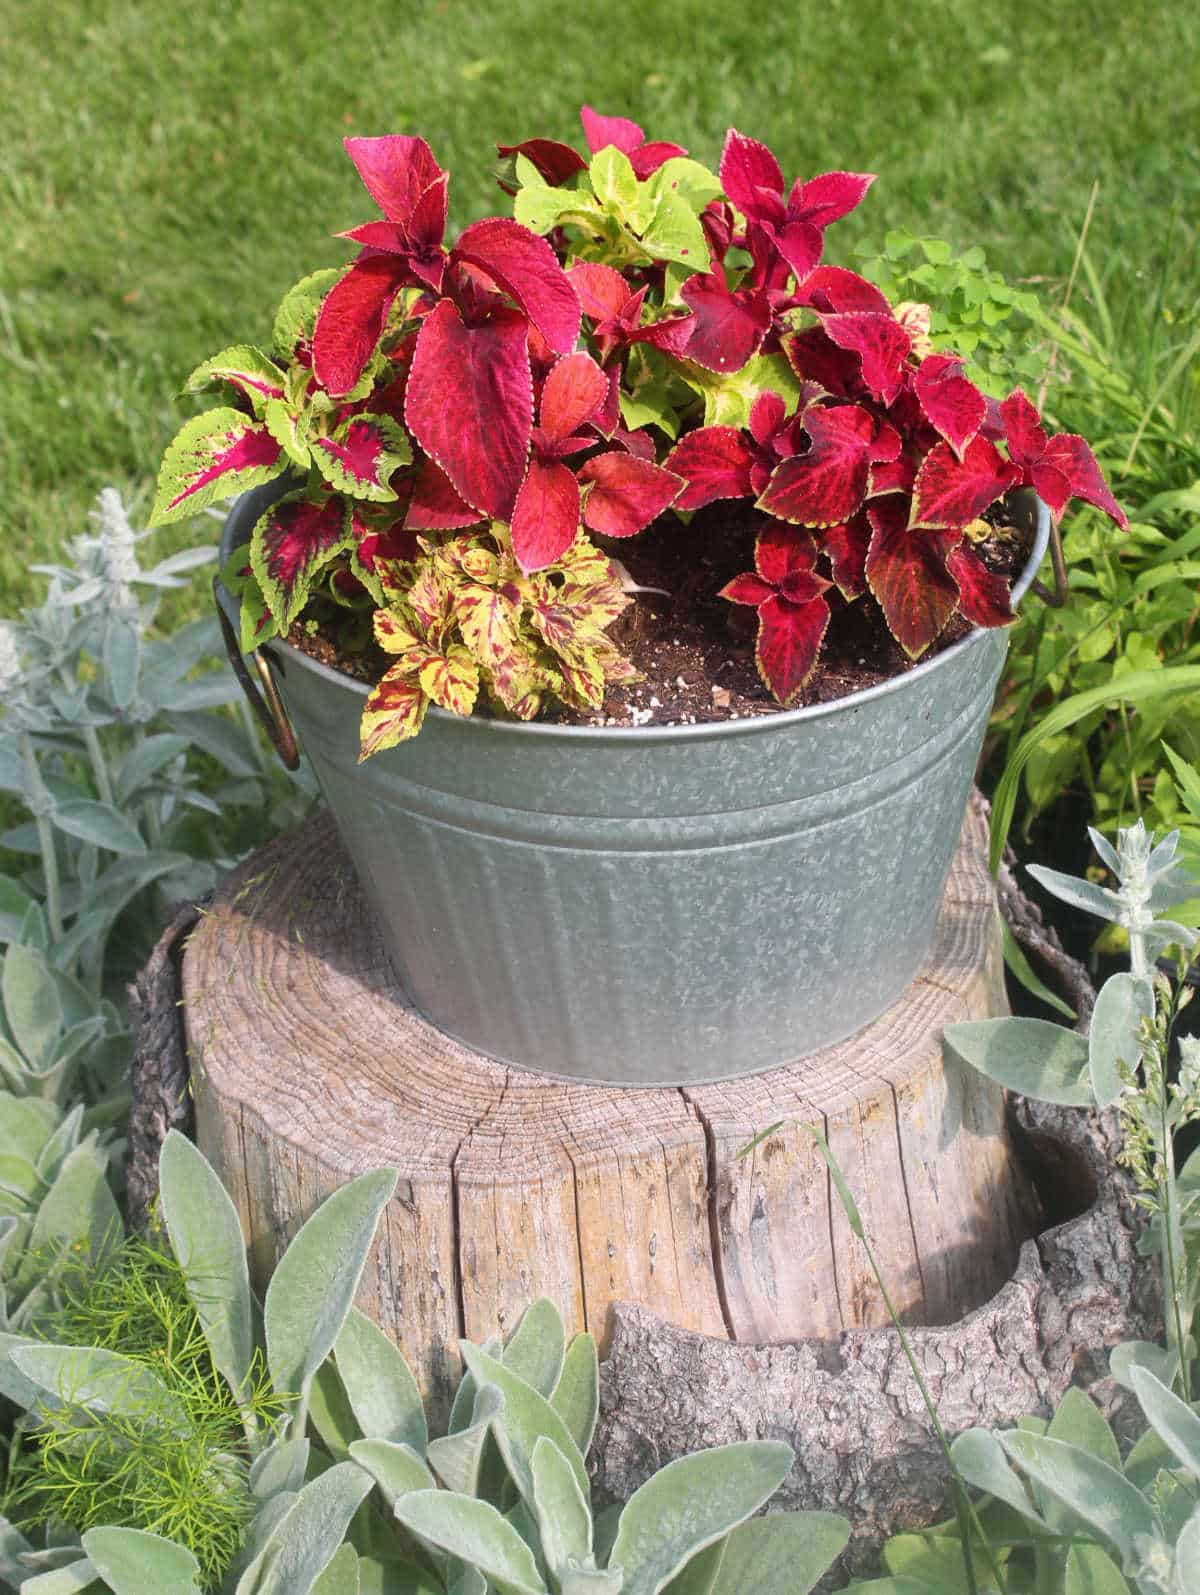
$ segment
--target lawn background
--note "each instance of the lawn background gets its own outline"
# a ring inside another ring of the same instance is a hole
[[[555,6],[536,0],[493,6],[459,0],[302,6],[283,0],[124,0],[0,0],[0,369],[0,592],[5,612],[38,590],[24,566],[82,528],[95,492],[113,481],[145,508],[160,451],[187,411],[173,398],[190,367],[229,343],[267,339],[274,303],[299,274],[350,258],[331,234],[376,214],[339,144],[343,135],[420,131],[451,171],[451,229],[506,202],[492,183],[493,143],[541,134],[579,141],[578,104],[632,117],[714,166],[729,124],[771,143],[790,178],[841,166],[880,174],[864,207],[831,236],[828,260],[849,262],[851,245],[897,226],[986,249],[991,265],[1053,297],[1066,277],[1093,181],[1101,184],[1090,246],[1120,316],[1153,294],[1169,219],[1177,215],[1172,270],[1180,298],[1196,300],[1195,226],[1200,208],[1200,7],[1119,0],[986,7],[973,0],[800,0],[800,4]],[[185,543],[195,531],[171,528],[162,546]]]

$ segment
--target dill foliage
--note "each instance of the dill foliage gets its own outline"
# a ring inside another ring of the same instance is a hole
[[[156,1533],[188,1547],[200,1563],[206,1586],[213,1590],[242,1546],[256,1507],[249,1489],[244,1417],[213,1362],[180,1265],[153,1241],[137,1236],[127,1239],[98,1274],[70,1286],[59,1305],[35,1326],[38,1336],[61,1345],[98,1347],[115,1352],[155,1372],[169,1397],[158,1412],[152,1403],[138,1403],[136,1410],[92,1411],[67,1401],[47,1407],[10,1453],[9,1474],[0,1509],[16,1521],[34,1525],[56,1516],[81,1532],[98,1525],[121,1525]],[[249,1407],[254,1419],[271,1428],[286,1404],[274,1394],[261,1358],[252,1373]]]

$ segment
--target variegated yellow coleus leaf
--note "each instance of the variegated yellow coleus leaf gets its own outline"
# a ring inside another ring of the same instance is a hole
[[[416,735],[420,729],[430,699],[406,660],[389,670],[371,693],[365,704],[360,725],[360,763],[369,757]]]
[[[420,668],[419,679],[422,689],[443,709],[459,715],[469,715],[473,709],[480,685],[479,669],[467,648],[463,644],[451,643],[444,654],[428,654]]]

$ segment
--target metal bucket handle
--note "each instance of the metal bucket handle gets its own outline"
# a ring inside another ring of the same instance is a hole
[[[299,767],[300,757],[297,741],[281,699],[269,664],[257,648],[251,653],[259,678],[262,690],[261,694],[251,677],[231,621],[222,602],[223,588],[218,575],[213,578],[213,590],[215,603],[228,658],[249,705],[263,727],[283,765],[293,771]]]

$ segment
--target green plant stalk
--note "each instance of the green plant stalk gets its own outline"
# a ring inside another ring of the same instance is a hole
[[[115,796],[107,764],[98,734],[94,726],[83,726],[81,730],[99,797],[101,801],[111,806],[115,806]],[[65,688],[69,690],[75,685],[74,679],[65,668],[58,672]]]
[[[61,905],[61,893],[57,854],[53,830],[48,817],[48,809],[52,801],[42,779],[31,737],[28,732],[21,732],[20,745],[29,787],[30,808],[33,813],[38,834],[46,893],[46,910],[48,926],[52,939],[60,940],[64,933]]]
[[[1005,1581],[977,1512],[952,1457],[948,1440],[930,1392],[912,1350],[910,1341],[901,1323],[852,1196],[825,1138],[811,1126],[805,1126],[816,1142],[829,1169],[851,1228],[863,1247],[869,1266],[879,1288],[891,1323],[896,1332],[950,1471],[952,1492],[959,1531],[968,1595],[980,1595],[971,1553],[972,1533],[986,1556],[999,1586]]]

